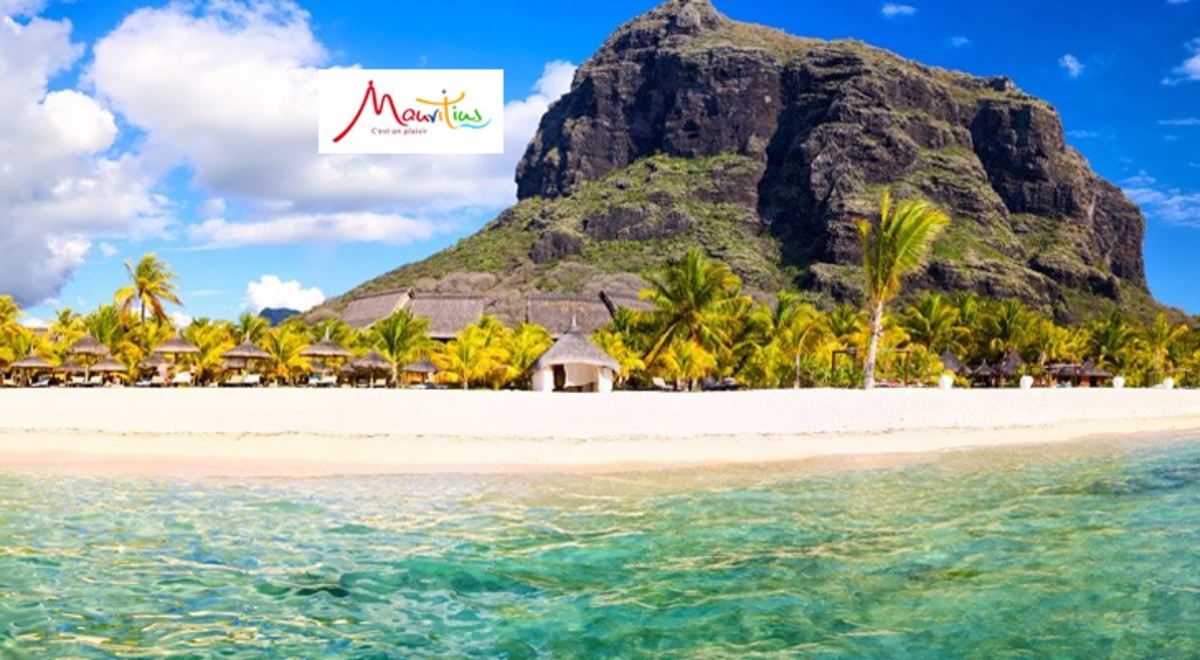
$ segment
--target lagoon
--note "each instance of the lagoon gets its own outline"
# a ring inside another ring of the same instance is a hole
[[[791,655],[830,657],[1196,657],[1200,647],[1200,442],[1095,441],[1051,446],[972,450],[885,460],[825,459],[775,467],[605,475],[402,475],[276,479],[100,477],[18,473],[0,474],[0,655],[107,657],[167,653],[256,657],[572,657]]]

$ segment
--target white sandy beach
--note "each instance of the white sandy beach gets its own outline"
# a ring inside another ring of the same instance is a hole
[[[80,471],[252,475],[299,475],[440,472],[606,471],[775,462],[830,456],[915,453],[971,447],[1057,442],[1095,436],[1200,434],[1200,391],[1108,390],[980,390],[972,391],[896,390],[861,391],[815,390],[688,394],[620,392],[609,395],[571,395],[522,392],[262,389],[246,390],[59,390],[0,391],[0,466]]]

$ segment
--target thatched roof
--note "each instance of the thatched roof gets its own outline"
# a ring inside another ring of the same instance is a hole
[[[68,359],[63,362],[54,370],[61,373],[85,373],[85,368],[73,360]]]
[[[91,336],[87,335],[77,341],[67,348],[66,352],[71,355],[105,356],[109,354],[109,349],[97,340]]]
[[[432,362],[428,360],[418,360],[404,366],[404,371],[409,373],[430,374],[434,374],[439,371],[438,367]]]
[[[993,368],[985,361],[977,368],[971,374],[976,377],[993,377],[997,375],[997,371]]]
[[[1081,365],[1077,364],[1067,364],[1053,365],[1050,369],[1053,374],[1059,377],[1070,378],[1112,378],[1112,373],[1108,371],[1097,369],[1094,360],[1088,360]]]
[[[944,369],[958,375],[970,375],[971,369],[964,363],[950,350],[946,348],[939,357]]]
[[[617,309],[624,308],[636,311],[650,311],[655,308],[652,304],[639,298],[635,295],[627,294],[614,294],[603,291],[599,294],[604,303],[609,307],[610,313],[615,313]]]
[[[411,290],[406,288],[358,297],[350,301],[341,317],[343,321],[352,327],[361,328],[369,327],[380,320],[390,316],[404,307],[408,302],[411,296]]]
[[[1003,357],[996,367],[996,371],[1001,375],[1012,376],[1016,374],[1021,366],[1025,366],[1025,362],[1015,349],[1010,348]]]
[[[362,357],[352,361],[349,363],[354,369],[366,371],[374,371],[389,370],[393,367],[390,362],[376,351],[371,351]]]
[[[125,365],[110,357],[100,361],[89,369],[94,373],[124,373],[128,371]]]
[[[245,360],[263,360],[272,358],[271,354],[266,351],[247,341],[236,347],[221,354],[221,357],[226,360],[238,359]]]
[[[450,339],[467,326],[478,321],[483,315],[485,301],[482,296],[471,294],[414,293],[411,296],[408,307],[413,317],[430,319],[429,334],[433,339],[445,340]]]
[[[138,368],[143,369],[156,369],[161,366],[168,364],[168,362],[162,354],[155,353],[138,363]]]
[[[54,368],[48,361],[32,353],[25,357],[15,361],[9,367],[15,369],[45,370]]]
[[[573,318],[584,333],[591,334],[609,324],[613,318],[609,308],[599,296],[578,296],[547,294],[533,294],[526,299],[525,321],[544,327],[553,337],[558,337],[568,332]]]
[[[608,354],[591,341],[588,337],[581,332],[577,324],[572,324],[569,328],[567,333],[561,337],[544,353],[532,364],[531,369],[535,371],[558,365],[579,364],[600,367],[606,367],[619,374],[621,369],[617,360]]]
[[[352,353],[346,349],[327,339],[325,339],[304,349],[300,353],[301,356],[315,358],[336,358],[351,357]]]
[[[201,349],[181,338],[179,335],[176,335],[159,345],[154,352],[160,354],[199,354]]]

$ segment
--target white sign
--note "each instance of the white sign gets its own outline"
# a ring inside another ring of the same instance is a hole
[[[319,71],[319,154],[503,154],[503,70],[386,70],[333,69]]]

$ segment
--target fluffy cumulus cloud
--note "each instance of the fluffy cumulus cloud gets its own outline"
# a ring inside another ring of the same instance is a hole
[[[1070,78],[1077,78],[1081,76],[1085,69],[1085,65],[1075,56],[1069,53],[1062,56],[1058,62],[1059,66],[1064,69]]]
[[[1177,225],[1200,228],[1200,193],[1183,191],[1179,189],[1160,185],[1156,179],[1145,172],[1139,174],[1124,181],[1122,187],[1131,200],[1138,204],[1148,217]]]
[[[146,157],[160,163],[186,163],[194,172],[194,182],[222,198],[242,200],[255,220],[223,218],[224,200],[203,210],[214,219],[193,234],[200,239],[239,232],[242,242],[263,242],[270,236],[344,237],[358,234],[338,229],[367,225],[382,241],[399,242],[429,235],[413,217],[435,217],[455,208],[504,206],[514,199],[513,170],[547,105],[568,89],[575,68],[567,63],[551,63],[531,96],[506,104],[504,155],[319,155],[316,148],[317,70],[330,64],[327,51],[313,34],[307,13],[289,2],[244,4],[226,2],[198,6],[181,3],[137,10],[97,44],[88,76],[103,99],[146,133]]]
[[[911,16],[917,13],[917,9],[913,6],[909,5],[890,3],[885,3],[881,9],[881,13],[888,18],[892,18],[902,16]]]
[[[1186,118],[1164,120],[1160,120],[1158,123],[1163,126],[1176,127],[1200,127],[1200,118],[1194,117],[1188,117]]]
[[[246,305],[252,311],[257,313],[266,308],[284,308],[302,311],[306,311],[324,302],[325,296],[319,288],[313,287],[305,289],[299,281],[293,280],[285,281],[274,275],[263,275],[259,280],[248,283],[246,293]]]
[[[0,270],[0,289],[28,305],[53,297],[87,255],[95,237],[128,236],[159,232],[166,223],[161,201],[151,193],[152,180],[134,157],[104,155],[118,134],[113,114],[93,97],[75,90],[48,91],[48,80],[74,66],[83,53],[83,46],[70,42],[70,22],[47,20],[35,16],[41,2],[0,1],[0,103],[0,124],[5,127],[0,139]]]
[[[428,238],[434,234],[435,228],[431,222],[409,219],[397,215],[365,213],[335,213],[316,215],[290,215],[253,222],[228,222],[221,218],[210,219],[189,228],[189,235],[199,243],[214,247],[234,247],[247,245],[288,244],[315,242],[378,242],[398,245]]]

